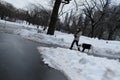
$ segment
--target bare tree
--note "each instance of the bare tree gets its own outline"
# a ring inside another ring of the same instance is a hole
[[[16,10],[16,8],[11,4],[1,0],[0,3],[0,15],[1,19],[5,19],[6,17],[10,18],[14,18]]]
[[[29,15],[27,19],[28,22],[36,25],[40,25],[43,26],[44,30],[43,28],[44,31],[47,27],[49,23],[51,12],[51,10],[47,9],[43,6],[39,4],[29,4],[29,8],[30,8],[28,12],[29,12]],[[39,26],[36,27],[39,28]]]
[[[55,27],[56,23],[58,19],[58,13],[61,3],[69,4],[70,0],[63,0],[65,1],[59,0],[55,0],[55,1],[52,13],[50,22],[49,27],[47,33],[47,34],[54,35]]]
[[[52,13],[50,22],[47,34],[54,35],[55,27],[56,22],[58,17],[58,13],[61,2],[61,0],[56,0],[54,5]]]
[[[112,7],[109,13],[109,16],[107,20],[108,27],[107,25],[108,34],[108,38],[106,39],[110,40],[113,39],[113,36],[116,31],[116,30],[120,28],[119,25],[120,27],[120,14],[119,10],[120,12],[120,7],[118,6],[114,7]]]
[[[73,11],[72,9],[70,13],[66,13],[64,24],[64,26],[63,26],[65,30],[65,31],[70,32],[71,31],[70,28],[70,23],[72,19]]]
[[[94,37],[94,31],[97,25],[102,19],[104,16],[107,9],[109,5],[110,0],[90,0],[90,2],[89,2],[86,0],[84,0],[83,7],[84,5],[84,7],[83,11],[85,15],[89,18],[91,27],[91,30],[89,34],[91,37]],[[96,16],[94,15],[99,14]]]

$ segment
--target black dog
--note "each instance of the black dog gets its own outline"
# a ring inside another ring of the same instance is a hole
[[[88,49],[88,52],[90,50],[92,45],[91,44],[83,43],[82,46],[83,49],[82,50],[83,53],[85,49]]]

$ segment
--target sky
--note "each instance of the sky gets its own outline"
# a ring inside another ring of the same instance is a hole
[[[29,4],[27,3],[40,3],[44,5],[48,5],[47,4],[49,0],[4,0],[12,4],[16,7],[19,8],[23,8]],[[120,0],[112,0],[112,3],[115,4],[119,4],[120,2]]]
[[[16,7],[19,8],[23,8],[26,4],[27,6],[28,1],[29,0],[4,0],[12,4]]]
[[[23,8],[29,4],[30,3],[42,3],[43,5],[47,5],[48,0],[5,0],[5,1],[10,3],[16,7],[19,8]]]

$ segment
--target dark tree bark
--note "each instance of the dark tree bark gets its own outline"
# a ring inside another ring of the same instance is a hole
[[[109,30],[108,39],[109,40],[113,40],[113,35],[117,28],[117,26],[113,27],[115,28]]]
[[[47,34],[54,35],[55,27],[57,21],[59,8],[61,3],[61,0],[56,0],[54,5],[52,13],[50,22],[49,27],[47,33]]]

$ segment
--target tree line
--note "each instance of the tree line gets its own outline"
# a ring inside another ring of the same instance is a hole
[[[36,25],[40,26],[39,25],[44,27],[45,29],[47,25],[48,26],[50,18],[51,12],[51,10],[46,9],[42,7],[42,5],[33,4],[29,4],[28,7],[28,9],[27,10],[19,9],[16,8],[11,4],[4,1],[0,1],[0,18],[3,20],[14,21],[15,22],[17,20],[21,20],[26,21],[30,24]]]

